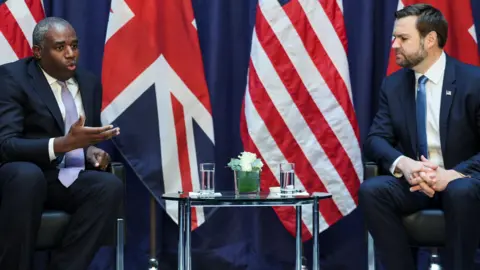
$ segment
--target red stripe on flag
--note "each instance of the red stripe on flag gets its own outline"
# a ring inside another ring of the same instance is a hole
[[[360,184],[353,163],[326,120],[309,93],[296,70],[282,46],[280,42],[276,37],[270,26],[264,17],[260,9],[258,7],[256,28],[259,41],[267,54],[275,69],[306,122],[312,131],[315,137],[322,147],[330,161],[335,168],[342,179],[355,202],[357,201],[357,192]],[[351,108],[352,111],[350,115],[354,115],[353,108]],[[305,172],[302,169],[298,172]],[[356,122],[353,122],[354,126],[356,126]],[[316,181],[307,181],[311,183]],[[256,89],[258,86],[251,88]],[[320,191],[318,190],[309,190],[312,191]],[[270,123],[278,123],[274,121]],[[267,125],[270,122],[266,121]],[[351,122],[356,120],[354,118]],[[308,177],[303,179],[310,179]]]
[[[182,104],[177,100],[173,94],[171,94],[171,99],[174,119],[176,136],[177,140],[177,145],[180,171],[182,184],[182,191],[187,193],[193,190],[191,171],[189,160],[189,155],[187,142],[186,125],[184,113],[184,108]],[[192,211],[192,230],[198,227],[196,211]],[[167,156],[162,158],[168,158]]]
[[[170,46],[164,46],[163,52],[172,67],[182,80],[208,111],[212,114],[209,95],[203,65],[201,52],[196,29],[192,26],[193,14],[193,10],[191,0],[163,0],[162,8],[160,18],[160,24],[165,26],[161,28],[162,38]]]
[[[160,24],[156,21],[158,8],[157,6],[159,1],[153,0],[147,0],[143,1],[125,1],[135,14],[134,18],[116,32],[105,44],[102,74],[102,84],[105,90],[103,92],[103,104],[102,109],[108,105],[136,78],[160,56],[162,48],[162,40],[159,35],[159,31]],[[121,51],[121,61],[119,63]]]
[[[310,57],[331,91],[344,111],[355,133],[358,142],[360,140],[360,134],[354,109],[349,94],[347,86],[326,51],[321,42],[315,33],[303,9],[297,1],[292,1],[288,8],[283,8],[292,23],[303,43]],[[269,32],[268,25],[266,30]],[[327,1],[331,3],[336,1]],[[339,20],[343,20],[342,16]]]
[[[6,39],[9,43],[18,58],[22,58],[27,57],[32,55],[32,51],[28,42],[20,27],[14,17],[11,13],[6,4],[2,4],[4,5],[0,5],[0,18],[2,18],[2,23],[0,23],[0,32],[2,32]]]
[[[252,101],[259,114],[276,143],[288,162],[296,163],[295,172],[299,178],[304,180],[302,182],[306,191],[310,193],[317,192],[327,192],[323,183],[316,173],[310,162],[298,144],[296,140],[280,114],[276,109],[259,78],[251,61],[248,78],[249,82],[248,86]],[[328,200],[322,205],[321,212],[328,224],[332,224],[343,216],[337,206],[332,200]]]
[[[37,23],[45,17],[45,16],[41,1],[39,0],[25,0],[26,3],[31,12],[34,19]]]
[[[102,110],[108,105],[136,78],[159,57],[163,54],[166,60],[177,74],[208,111],[212,113],[209,94],[204,74],[200,48],[196,31],[190,20],[193,13],[190,0],[165,0],[161,1],[151,0],[140,1],[126,0],[127,4],[135,15],[131,20],[111,37],[105,45],[104,62],[105,63],[102,75],[102,82],[104,86]],[[118,52],[127,52],[122,54],[122,64],[109,64],[118,62]],[[125,42],[130,40],[144,41],[142,42]]]
[[[295,231],[296,225],[295,217],[296,213],[294,207],[273,207],[286,229],[293,235],[297,232]],[[246,151],[254,153],[260,153],[253,141],[249,134],[246,120],[245,115],[245,107],[243,102],[242,104],[240,126],[240,130],[242,142],[245,150]],[[261,186],[262,191],[268,191],[270,186],[279,186],[279,185],[273,173],[268,166],[265,166],[261,174]],[[310,239],[312,236],[309,231],[304,222],[302,222],[302,238],[304,241]],[[259,156],[264,164],[267,164],[263,157],[260,154]]]
[[[343,14],[342,11],[338,5],[337,1],[327,0],[320,0],[320,4],[321,4],[323,8],[335,30],[344,48],[346,54],[347,51],[348,53],[348,44],[345,27]]]

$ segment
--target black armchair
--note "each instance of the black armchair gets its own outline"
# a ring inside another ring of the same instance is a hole
[[[46,210],[42,215],[41,223],[37,239],[36,250],[49,250],[53,249],[60,244],[63,235],[70,220],[70,215],[63,211],[51,210]],[[116,246],[116,270],[124,270],[123,249],[125,242],[125,228],[124,224],[125,220],[123,201],[122,199],[122,204],[118,207],[117,221],[112,229],[112,233],[103,239],[103,246]],[[109,171],[114,174],[125,183],[126,179],[124,166],[120,163],[112,162],[109,167]]]
[[[434,269],[434,265],[438,265],[438,248],[444,246],[445,242],[445,222],[443,212],[442,210],[432,209],[425,210],[422,210],[407,216],[403,217],[403,223],[408,233],[410,245],[413,247],[423,247],[431,249],[430,265],[430,269]],[[365,165],[365,180],[368,181],[368,179],[379,175],[379,167],[374,163],[368,161]]]

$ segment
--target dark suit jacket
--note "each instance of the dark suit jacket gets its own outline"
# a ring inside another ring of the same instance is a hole
[[[43,73],[33,58],[25,58],[18,61],[0,66],[0,163],[19,161],[33,162],[43,168],[55,167],[61,161],[62,156],[57,157],[54,161],[50,163],[48,148],[48,142],[50,138],[63,136],[65,131],[64,123],[55,97]],[[85,126],[101,126],[100,118],[102,94],[101,82],[92,74],[81,70],[77,70],[75,78],[78,84],[86,117]]]
[[[464,174],[480,179],[480,68],[462,63],[452,58],[447,56],[441,100],[440,119],[440,132],[441,146],[445,169],[454,169]],[[413,159],[417,159],[415,81],[414,70],[402,69],[391,75],[384,80],[379,97],[379,108],[364,144],[364,152],[367,158],[380,164],[384,170],[388,170],[395,160],[402,154]]]

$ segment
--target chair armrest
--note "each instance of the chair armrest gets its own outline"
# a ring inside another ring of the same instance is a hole
[[[366,180],[370,178],[375,177],[379,175],[379,169],[377,164],[373,162],[367,161],[365,164],[365,175],[364,179]]]
[[[109,172],[112,173],[120,179],[125,184],[126,177],[125,176],[125,168],[123,164],[119,162],[111,162],[109,168]]]

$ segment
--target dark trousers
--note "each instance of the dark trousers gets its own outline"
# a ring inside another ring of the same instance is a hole
[[[26,162],[13,162],[5,164],[0,167],[0,269],[19,270],[32,269],[33,255],[42,212],[44,208],[66,211],[72,215],[70,223],[59,247],[52,252],[49,270],[82,270],[87,269],[100,244],[103,235],[113,228],[119,203],[122,197],[122,182],[112,174],[106,172],[88,171],[81,172],[78,178],[69,188],[65,188],[58,179],[58,170],[43,171],[36,165]]]
[[[434,198],[430,198],[420,192],[409,192],[410,185],[404,178],[398,179],[391,176],[379,176],[365,181],[360,187],[359,196],[359,206],[365,218],[367,227],[373,237],[377,253],[387,270],[407,270],[416,268],[409,245],[406,231],[402,223],[402,217],[420,210],[430,208],[438,208],[444,211],[446,226],[446,239],[444,269],[449,270],[467,270],[474,269],[474,255],[480,239],[480,180],[472,178],[464,178],[451,181],[443,192],[436,192]]]

